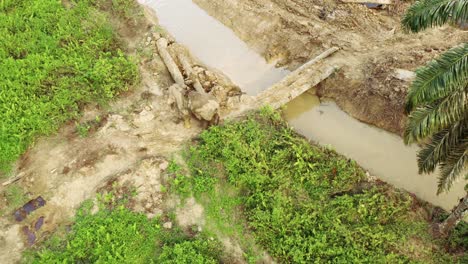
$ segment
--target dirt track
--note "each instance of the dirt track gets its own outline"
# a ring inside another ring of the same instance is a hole
[[[357,119],[401,135],[406,120],[403,110],[403,106],[409,83],[393,77],[395,69],[414,70],[442,52],[462,42],[468,41],[468,34],[460,30],[445,28],[427,31],[416,35],[403,32],[400,25],[400,18],[408,4],[400,3],[386,10],[374,10],[358,4],[343,4],[336,0],[219,0],[214,2],[207,0],[193,0],[211,15],[232,29],[242,39],[269,60],[279,60],[279,64],[294,69],[328,48],[338,45],[342,50],[332,58],[339,65],[343,65],[342,70],[332,78],[321,84],[318,90],[320,96],[333,98],[340,107]]]

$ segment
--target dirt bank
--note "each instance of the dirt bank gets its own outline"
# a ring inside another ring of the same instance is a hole
[[[340,107],[357,119],[396,133],[401,134],[406,121],[403,111],[403,106],[409,83],[394,77],[395,69],[414,70],[437,55],[455,45],[468,40],[468,33],[450,28],[431,30],[416,35],[403,32],[400,25],[400,17],[409,4],[397,2],[396,6],[383,10],[374,10],[358,4],[344,4],[337,0],[319,1],[315,0],[220,0],[215,2],[206,0],[193,0],[202,8],[234,31],[243,40],[269,60],[279,60],[278,65],[286,66],[291,69],[295,69],[327,48],[338,45],[342,50],[330,60],[344,66],[339,73],[318,87],[319,95],[334,99]]]

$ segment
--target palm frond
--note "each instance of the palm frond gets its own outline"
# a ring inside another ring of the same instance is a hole
[[[441,26],[448,23],[456,24],[457,23],[463,23],[468,21],[468,0],[420,0],[413,4],[407,11],[402,21],[402,24],[404,28],[413,32],[418,32],[431,27]]]
[[[432,135],[439,132],[444,129],[445,129],[466,117],[468,108],[468,91],[465,89],[461,91],[456,91],[437,102],[420,107],[410,113],[407,126],[404,135],[405,143],[409,144],[415,142],[423,140]]]
[[[440,175],[438,185],[438,195],[444,191],[448,191],[451,187],[456,179],[464,173],[466,178],[468,159],[468,140],[465,138],[463,143],[458,145],[451,150],[451,152],[446,161],[441,163]]]
[[[468,84],[468,43],[464,43],[447,51],[437,58],[437,59],[430,62],[425,66],[420,68],[416,71],[416,77],[411,86],[407,97],[406,106],[406,112],[409,113],[421,104],[427,104],[444,97],[456,90],[464,89]]]
[[[467,117],[461,121],[455,123],[452,127],[445,129],[440,132],[435,134],[432,138],[430,143],[424,145],[422,149],[418,152],[418,165],[420,174],[425,173],[430,173],[434,172],[438,163],[446,161],[451,149],[460,144],[467,137],[468,119]]]

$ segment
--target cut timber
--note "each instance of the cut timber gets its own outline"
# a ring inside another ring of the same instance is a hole
[[[185,82],[182,74],[179,69],[177,65],[174,61],[167,49],[168,45],[168,43],[166,39],[165,38],[161,38],[157,40],[156,44],[160,55],[171,75],[175,82],[182,87],[185,87]]]
[[[284,105],[305,92],[314,87],[334,73],[339,67],[326,62],[320,62],[340,49],[336,47],[334,47],[327,50],[297,69],[282,80],[253,98],[252,103],[245,105],[241,105],[239,109],[225,116],[225,118],[235,118],[242,115],[251,110],[257,109],[263,106],[268,105],[276,109]]]
[[[297,81],[286,87],[282,86],[274,86],[258,95],[256,98],[255,108],[257,108],[268,105],[276,109],[286,104],[310,89],[314,87],[326,79],[340,68],[336,66],[328,66],[323,68],[315,70],[313,74],[298,78]]]
[[[256,107],[260,107],[265,105],[269,105],[276,109],[287,103],[321,82],[327,78],[339,68],[336,66],[328,66],[316,67],[317,63],[339,50],[336,46],[327,50],[303,65],[276,84],[256,96]]]
[[[392,4],[392,0],[341,0],[341,2],[348,3],[353,3],[370,4],[383,4],[388,5]]]
[[[193,85],[196,91],[201,94],[206,94],[205,90],[204,89],[190,64],[188,59],[183,53],[179,53],[178,56],[178,58],[187,76],[193,83]]]

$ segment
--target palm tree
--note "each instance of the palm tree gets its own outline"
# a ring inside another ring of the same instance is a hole
[[[417,143],[423,144],[418,154],[418,165],[420,173],[432,173],[439,165],[440,171],[438,190],[438,194],[449,190],[456,179],[464,175],[465,179],[468,179],[467,169],[468,165],[468,43],[464,43],[449,50],[436,59],[416,71],[416,77],[409,90],[405,111],[409,114],[409,119],[404,136],[406,144]],[[465,26],[468,21],[468,0],[421,0],[413,4],[407,11],[402,21],[403,27],[412,32],[418,32],[430,27],[440,26],[448,23],[454,25]],[[468,210],[468,193],[454,209],[448,218],[437,226],[438,234],[447,235],[465,215]]]

